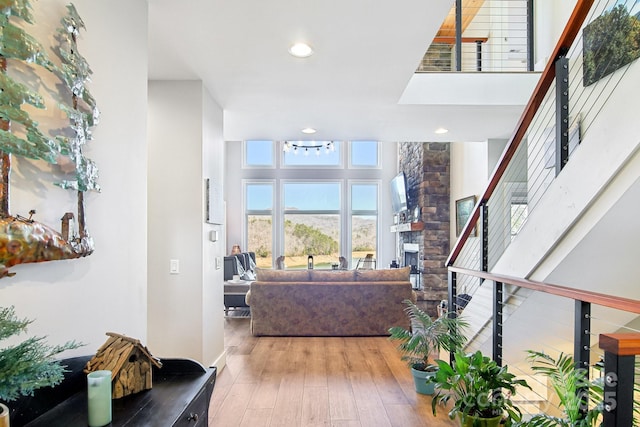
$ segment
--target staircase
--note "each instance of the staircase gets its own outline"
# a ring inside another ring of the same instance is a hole
[[[640,292],[637,279],[640,268],[637,245],[640,240],[640,121],[636,118],[640,100],[640,59],[625,65],[593,82],[583,79],[583,22],[592,23],[608,11],[606,1],[593,7],[590,0],[578,0],[575,10],[489,183],[447,261],[451,271],[450,294],[470,293],[474,296],[462,313],[471,323],[468,350],[479,349],[528,376],[529,372],[524,351],[530,349],[574,354],[575,360],[590,366],[604,353],[598,349],[597,341],[601,333],[630,332],[629,325],[638,323]],[[526,220],[514,227],[514,199],[527,204]],[[551,395],[540,391],[531,403],[532,412]],[[468,239],[474,226],[481,230],[480,238]],[[506,286],[496,279],[492,275],[504,275]],[[592,304],[588,291],[607,295],[595,295]]]

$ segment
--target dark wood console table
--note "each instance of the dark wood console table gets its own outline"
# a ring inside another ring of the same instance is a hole
[[[209,403],[216,379],[217,368],[204,368],[199,363],[186,359],[162,359],[163,368],[159,369],[154,368],[152,389],[118,399],[112,401],[112,421],[108,426],[113,427],[128,426],[133,427],[146,426],[153,427],[180,426],[199,427],[208,426],[208,413]],[[88,418],[87,411],[86,379],[84,387],[80,390],[27,424],[28,427],[86,427]]]

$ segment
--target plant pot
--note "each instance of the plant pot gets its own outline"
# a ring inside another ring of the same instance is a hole
[[[9,427],[10,425],[10,412],[8,407],[4,404],[0,403],[0,427]]]
[[[499,426],[502,418],[502,415],[490,418],[486,418],[470,415],[461,415],[461,427],[495,427]]]
[[[421,394],[430,395],[434,394],[435,390],[435,383],[427,383],[427,378],[431,377],[435,375],[435,371],[429,371],[419,370],[412,367],[411,369],[413,376],[415,387],[416,392]]]

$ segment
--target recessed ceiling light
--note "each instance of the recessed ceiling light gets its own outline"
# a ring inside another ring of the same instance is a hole
[[[312,134],[316,133],[316,129],[312,128],[305,128],[301,130],[303,131],[302,132],[306,134]]]
[[[294,43],[289,49],[289,53],[294,56],[300,58],[305,58],[310,56],[314,53],[312,49],[308,44],[304,43]]]
[[[436,135],[437,134],[444,134],[448,133],[448,129],[446,129],[441,127],[435,130]]]

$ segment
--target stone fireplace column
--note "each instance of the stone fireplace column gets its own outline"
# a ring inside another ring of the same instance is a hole
[[[401,232],[399,237],[400,261],[405,261],[404,244],[418,244],[419,266],[422,272],[422,290],[418,291],[418,299],[421,305],[432,316],[437,316],[437,306],[440,301],[447,298],[448,276],[445,263],[450,251],[450,147],[448,143],[439,143],[401,142],[399,146],[399,171],[404,172],[407,178],[407,190],[409,198],[409,211],[413,212],[417,206],[420,213],[420,219],[424,224],[424,229],[420,231]]]

